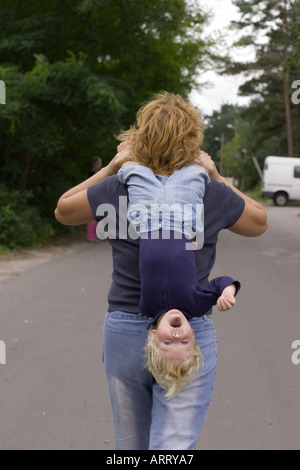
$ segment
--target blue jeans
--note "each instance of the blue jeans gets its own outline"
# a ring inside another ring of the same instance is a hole
[[[192,318],[190,322],[204,357],[204,364],[193,381],[180,391],[171,399],[167,400],[164,396],[165,392],[155,381],[150,373],[145,367],[144,347],[148,333],[148,329],[151,319],[145,316],[118,311],[108,313],[104,326],[103,357],[112,409],[116,446],[116,450],[192,450],[196,449],[197,439],[203,424],[208,407],[213,393],[217,358],[216,337],[213,323],[209,317]]]

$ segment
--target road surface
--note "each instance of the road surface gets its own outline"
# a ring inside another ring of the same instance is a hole
[[[111,277],[111,254],[109,246],[102,242],[93,245],[83,242],[74,244],[67,249],[46,252],[32,251],[27,256],[0,262],[0,340],[6,345],[6,364],[0,364],[0,450],[86,450],[114,448],[112,422],[103,366],[101,362],[102,327],[107,306],[106,299]],[[226,274],[241,279],[242,286],[237,305],[229,312],[214,311],[213,316],[217,332],[219,357],[215,393],[197,444],[199,449],[300,449],[300,365],[292,363],[292,343],[300,338],[300,312],[298,296],[300,283],[300,207],[267,207],[270,226],[265,236],[253,239],[240,237],[227,231],[221,233],[218,248],[217,259],[212,276]]]

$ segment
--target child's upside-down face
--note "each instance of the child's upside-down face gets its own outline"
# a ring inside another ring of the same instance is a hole
[[[182,362],[190,358],[192,345],[194,341],[194,332],[185,316],[180,310],[172,309],[161,316],[158,320],[155,328],[149,332],[149,336],[153,338],[159,350],[161,357],[172,362]]]

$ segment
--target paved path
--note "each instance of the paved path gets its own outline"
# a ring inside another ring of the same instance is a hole
[[[113,449],[113,434],[110,408],[101,356],[102,326],[106,309],[106,297],[111,275],[111,249],[104,243],[93,244],[81,243],[62,251],[54,250],[50,253],[32,252],[24,259],[0,263],[0,339],[6,343],[6,365],[0,365],[0,449],[108,449]],[[300,449],[300,366],[292,363],[292,342],[300,339],[300,313],[298,295],[300,286],[300,207],[274,208],[268,208],[270,227],[265,235],[256,239],[243,238],[225,231],[220,237],[216,266],[212,275],[230,274],[239,278],[243,285],[236,307],[229,312],[215,312],[213,316],[217,331],[219,355],[216,389],[198,445],[199,449]]]
[[[235,275],[241,280],[243,287],[238,297],[238,305],[230,311],[222,313],[215,310],[214,317],[218,340],[218,353],[219,357],[215,392],[199,442],[199,447],[207,449],[300,449],[300,365],[293,365],[291,358],[293,351],[290,346],[294,340],[300,340],[300,309],[299,305],[300,273],[300,207],[290,207],[284,208],[268,207],[269,230],[261,237],[252,239],[237,236],[227,231],[221,233],[214,275],[225,273]]]

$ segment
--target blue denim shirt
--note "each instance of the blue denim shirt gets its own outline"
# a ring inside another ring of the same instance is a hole
[[[187,165],[176,171],[169,177],[154,174],[152,170],[136,162],[132,162],[122,167],[117,174],[120,182],[128,185],[129,200],[128,213],[128,220],[138,233],[152,232],[161,229],[165,231],[171,230],[185,235],[188,239],[192,239],[198,234],[203,233],[203,196],[205,191],[205,187],[210,181],[207,171],[202,167],[197,164],[193,164]]]

